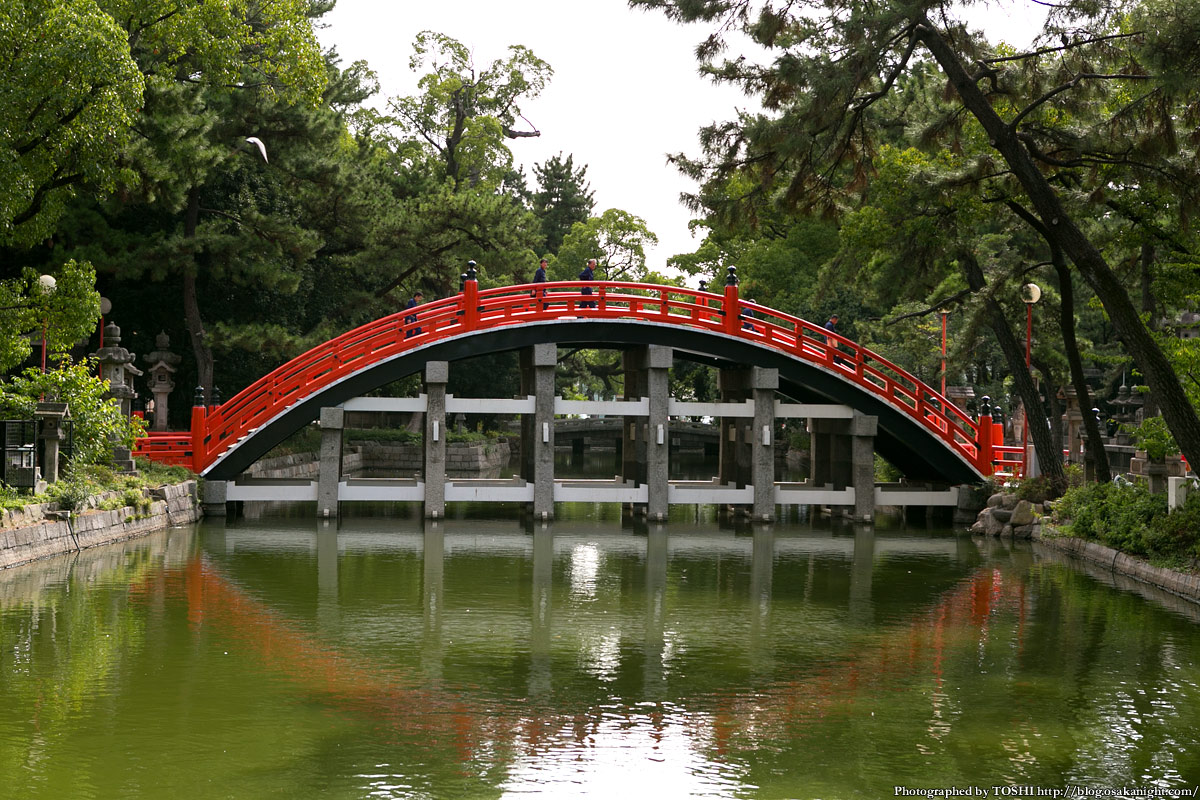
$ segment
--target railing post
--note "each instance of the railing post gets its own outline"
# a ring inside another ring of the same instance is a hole
[[[191,447],[192,451],[191,468],[196,473],[201,473],[204,450],[204,442],[206,435],[206,411],[203,386],[197,386],[191,416]]]
[[[737,335],[740,327],[740,313],[741,309],[738,288],[738,279],[735,266],[729,266],[726,272],[723,309],[724,317],[724,332],[730,335]]]
[[[990,397],[985,396],[981,398],[980,415],[977,426],[978,466],[981,472],[987,477],[991,477],[994,473],[993,424],[991,413]]]
[[[463,325],[466,330],[473,330],[478,326],[479,316],[476,262],[472,260],[468,262],[468,269],[463,286]]]

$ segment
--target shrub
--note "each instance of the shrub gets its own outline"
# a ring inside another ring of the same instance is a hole
[[[74,428],[74,444],[73,463],[90,464],[108,463],[111,459],[113,443],[132,448],[136,439],[144,430],[144,423],[138,417],[124,417],[117,401],[105,397],[109,383],[96,377],[94,362],[84,361],[76,364],[67,364],[44,373],[34,367],[0,385],[0,416],[12,415],[21,418],[31,418],[39,397],[55,398],[67,403]]]
[[[1165,421],[1162,417],[1149,417],[1136,427],[1125,426],[1126,430],[1130,433],[1136,446],[1146,452],[1147,456],[1151,461],[1162,462],[1167,456],[1179,453],[1179,448]]]
[[[1193,567],[1200,558],[1200,493],[1193,493],[1188,498],[1184,506],[1154,519],[1147,534],[1146,542],[1149,555],[1157,561],[1173,566]]]
[[[1152,494],[1142,485],[1121,486],[1111,483],[1086,485],[1069,490],[1055,506],[1054,513],[1056,522],[1064,523],[1064,531],[1081,538],[1093,540],[1130,554],[1146,556],[1151,554],[1151,532],[1157,518],[1166,516],[1167,508],[1165,496]]]

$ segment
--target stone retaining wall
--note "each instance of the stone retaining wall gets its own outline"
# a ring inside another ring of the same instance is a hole
[[[55,517],[61,514],[52,503],[26,507],[20,515],[5,514],[6,527],[0,528],[0,569],[84,548],[128,539],[168,527],[197,521],[201,517],[196,480],[148,490],[148,505],[142,509],[127,507],[111,510],[85,510],[71,515],[68,519],[45,518],[47,513]],[[108,493],[91,499],[90,506],[99,505],[106,498],[119,495]],[[6,524],[10,520],[20,523],[11,527]]]
[[[1161,588],[1176,595],[1200,602],[1200,575],[1186,574],[1170,569],[1153,566],[1141,559],[1121,552],[1098,543],[1072,537],[1042,534],[1033,537],[1042,545],[1102,566],[1112,571]]]

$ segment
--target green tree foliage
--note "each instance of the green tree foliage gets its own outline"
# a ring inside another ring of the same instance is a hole
[[[499,183],[512,165],[512,155],[505,144],[505,139],[537,136],[539,132],[517,130],[521,102],[537,97],[551,78],[552,68],[524,46],[511,45],[507,59],[497,59],[483,69],[477,67],[469,47],[445,34],[425,30],[417,36],[409,67],[414,71],[427,70],[418,81],[420,95],[394,98],[388,103],[399,131],[442,165],[444,175],[457,189],[462,184]]]
[[[620,209],[608,209],[599,216],[574,224],[565,238],[557,256],[549,267],[554,280],[573,280],[589,259],[596,258],[598,263],[595,273],[596,280],[627,281],[643,282],[647,276],[645,246],[658,244],[658,238],[647,226],[643,219]]]
[[[90,264],[70,260],[56,271],[54,287],[49,290],[41,284],[37,272],[27,269],[20,278],[0,281],[0,373],[13,369],[30,357],[34,343],[44,334],[47,353],[65,354],[81,339],[86,339],[96,327],[100,314],[100,298],[95,289],[95,274]]]
[[[113,189],[118,166],[115,154],[124,146],[140,103],[144,81],[129,51],[128,34],[96,0],[13,0],[0,6],[0,70],[7,87],[0,95],[0,244],[29,245],[48,236],[76,187],[86,182],[101,189]]]
[[[959,8],[947,2],[893,2],[835,9],[823,3],[634,0],[633,4],[659,8],[680,21],[706,20],[721,27],[699,50],[703,69],[718,80],[733,81],[760,98],[765,110],[702,131],[704,160],[678,159],[683,169],[711,184],[738,174],[753,187],[732,197],[731,208],[803,209],[836,216],[847,196],[869,187],[877,145],[910,130],[903,79],[911,76],[945,85],[943,114],[922,119],[921,143],[957,149],[976,140],[963,180],[983,194],[1000,199],[1079,272],[1099,298],[1120,337],[1152,387],[1185,452],[1200,458],[1200,423],[1169,363],[1147,330],[1116,272],[1087,230],[1096,192],[1083,193],[1097,170],[1116,169],[1127,184],[1170,182],[1184,197],[1181,208],[1195,204],[1194,142],[1177,134],[1180,124],[1193,124],[1199,95],[1194,83],[1181,79],[1196,56],[1179,43],[1194,39],[1200,19],[1154,2],[1114,7],[1074,1],[1055,5],[1041,46],[1023,54],[995,47],[966,31]],[[764,59],[719,58],[728,31],[742,32],[767,50]],[[980,292],[987,282],[971,281],[971,292]]]
[[[8,418],[31,418],[40,397],[53,398],[67,403],[74,430],[74,461],[83,464],[110,464],[114,443],[132,448],[136,438],[144,432],[144,426],[140,418],[123,416],[119,403],[107,397],[108,382],[97,377],[95,364],[92,360],[61,365],[44,373],[37,369],[31,369],[0,383],[0,416]]]
[[[563,159],[561,153],[550,158],[543,164],[534,166],[533,170],[538,182],[538,190],[531,195],[534,212],[539,218],[544,239],[542,251],[550,255],[560,250],[564,239],[574,224],[587,222],[594,208],[594,195],[586,178],[587,164],[575,169],[572,154]]]

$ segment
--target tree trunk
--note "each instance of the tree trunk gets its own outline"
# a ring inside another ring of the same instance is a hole
[[[198,302],[196,282],[196,272],[198,265],[193,253],[192,260],[192,269],[183,271],[183,297],[185,321],[197,366],[197,379],[207,401],[211,402],[213,395],[214,359],[202,319]],[[193,239],[197,232],[199,213],[199,189],[194,187],[190,190],[185,217],[184,239]]]
[[[1079,400],[1084,426],[1086,457],[1092,464],[1096,481],[1107,483],[1111,478],[1099,422],[1092,410],[1092,400],[1086,380],[1076,337],[1072,277],[1066,264],[1059,255],[1054,260],[1058,279],[1061,299],[1061,329],[1065,354],[1068,361],[1072,382]]]
[[[1183,389],[1171,364],[1141,320],[1138,310],[1103,256],[1069,216],[1055,192],[1019,138],[1017,131],[1002,120],[964,67],[958,55],[928,19],[922,16],[914,33],[930,52],[957,91],[964,106],[980,123],[989,138],[989,144],[1000,153],[1027,194],[1050,239],[1075,265],[1102,303],[1119,337],[1132,356],[1158,400],[1164,418],[1185,456],[1191,463],[1200,464],[1200,422]]]
[[[991,327],[1001,347],[1010,371],[1014,378],[1015,387],[1025,409],[1025,424],[1035,448],[1042,471],[1047,477],[1056,493],[1061,494],[1066,489],[1066,478],[1062,463],[1061,450],[1056,451],[1042,409],[1042,403],[1031,373],[1025,364],[1025,356],[1005,317],[1003,309],[993,296],[987,295],[985,301]],[[986,280],[977,260],[969,253],[964,253],[958,260],[963,267],[968,286],[974,292],[978,293],[986,290]]]

